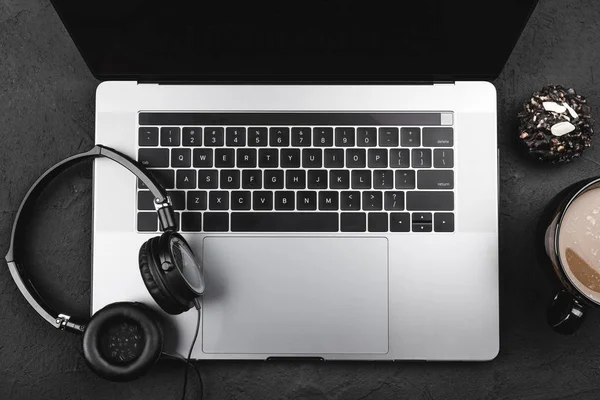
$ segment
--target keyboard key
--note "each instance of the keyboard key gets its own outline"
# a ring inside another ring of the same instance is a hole
[[[180,189],[194,189],[197,187],[196,178],[196,170],[177,170],[176,175],[176,187]]]
[[[329,187],[332,189],[349,189],[350,187],[349,170],[330,170],[330,180]]]
[[[171,189],[175,187],[174,170],[166,169],[152,169],[147,171],[154,176],[157,181],[166,189]],[[147,189],[146,185],[142,181],[138,179],[138,188],[143,189]]]
[[[294,191],[275,191],[275,210],[294,210],[295,204]]]
[[[368,149],[368,164],[369,168],[388,168],[388,151],[385,149]]]
[[[242,189],[258,189],[262,188],[262,170],[242,170]]]
[[[304,149],[302,152],[302,168],[322,168],[322,149]]]
[[[366,232],[366,213],[341,213],[341,232]]]
[[[382,192],[372,191],[366,191],[362,193],[362,209],[372,211],[379,211],[383,209],[383,199]]]
[[[414,189],[416,180],[415,175],[415,170],[400,171],[402,170],[395,170],[395,189]]]
[[[399,134],[398,128],[379,128],[379,147],[399,147]],[[386,223],[387,225],[387,220]]]
[[[269,129],[269,138],[270,146],[275,147],[285,147],[289,146],[290,139],[290,135],[289,128],[277,127],[273,127]]]
[[[327,185],[328,179],[326,170],[308,170],[308,189],[327,189]]]
[[[410,151],[407,149],[390,149],[390,168],[410,168]]]
[[[231,210],[251,210],[251,191],[231,191]]]
[[[219,147],[224,145],[224,127],[208,127],[204,129],[204,146],[209,147]]]
[[[333,211],[338,210],[339,206],[339,197],[337,191],[319,191],[319,210],[324,210]]]
[[[388,232],[388,213],[368,213],[368,228],[369,232]]]
[[[235,153],[234,149],[227,148],[225,149],[215,149],[215,167],[220,168],[231,168],[235,166],[234,157],[235,157]]]
[[[202,142],[202,138],[201,134],[203,129],[199,127],[184,127],[182,135],[182,146],[201,146]]]
[[[346,168],[366,168],[366,153],[365,149],[346,149]]]
[[[204,191],[187,191],[187,210],[206,210],[207,206],[207,193]]]
[[[137,196],[138,194],[138,207],[137,205],[138,210],[155,210],[154,201],[154,195],[149,191],[138,191]]]
[[[180,212],[175,212],[174,215],[174,222],[176,227],[179,227],[180,225]],[[159,220],[159,222],[159,228],[161,225]]]
[[[421,132],[420,128],[401,128],[401,145],[404,147],[419,147],[421,142]]]
[[[453,149],[435,149],[433,153],[433,158],[434,168],[453,168],[454,164],[453,163]]]
[[[139,127],[138,142],[139,146],[158,146],[159,140],[159,131],[157,127]]]
[[[201,148],[203,149],[193,149],[193,166],[197,168],[213,167],[213,149]]]
[[[385,210],[390,211],[400,211],[404,210],[404,192],[398,191],[385,191],[384,194],[384,206]]]
[[[138,161],[144,166],[148,168],[165,167],[169,166],[169,149],[153,148],[142,148],[138,150]]]
[[[423,128],[423,147],[453,147],[453,128],[447,127],[434,127],[430,128]]]
[[[292,133],[291,138],[292,146],[299,147],[306,147],[311,145],[311,128],[298,127],[296,128],[292,128]]]
[[[210,191],[209,194],[209,210],[229,210],[229,193],[226,191]]]
[[[198,188],[203,189],[214,189],[218,188],[218,170],[198,170]]]
[[[373,170],[373,189],[393,189],[393,176],[394,172],[391,170]]]
[[[246,128],[240,127],[227,127],[226,130],[226,145],[230,147],[242,147],[246,145]]]
[[[181,227],[182,231],[195,232],[200,232],[202,229],[202,213],[198,212],[183,212],[181,215]]]
[[[335,128],[335,143],[336,147],[353,147],[355,144],[355,128],[350,128],[345,127],[341,128]]]
[[[229,213],[223,212],[218,212],[214,213],[208,212],[204,214],[204,232],[225,232],[229,231]]]
[[[432,221],[432,214],[430,213],[413,213],[412,215],[412,219],[413,223],[431,223]]]
[[[301,212],[233,212],[231,215],[231,226],[233,232],[338,232],[338,213],[334,212],[317,212],[313,213]]]
[[[412,231],[415,232],[431,232],[432,230],[432,224],[431,222],[423,223],[413,222],[412,227]]]
[[[432,154],[430,149],[412,149],[412,168],[431,168]]]
[[[278,153],[278,149],[259,149],[258,157],[259,161],[259,167],[264,168],[275,168],[279,166]]]
[[[220,177],[220,189],[238,189],[240,186],[240,170],[221,170]]]
[[[361,210],[361,203],[360,201],[361,193],[357,191],[342,191],[340,194],[340,206],[341,210],[345,211],[356,210]]]
[[[435,232],[454,232],[454,213],[434,213],[434,228]]]
[[[253,210],[273,210],[273,192],[269,191],[254,191],[253,194]],[[292,198],[293,200],[293,193]]]
[[[306,189],[306,170],[286,170],[286,189]]]
[[[158,220],[156,212],[138,212],[137,217],[137,227],[138,231],[143,232],[150,231],[148,232],[153,232],[157,231],[158,227]]]
[[[352,178],[352,189],[371,189],[371,170],[353,170],[351,174]]]
[[[248,146],[260,147],[264,147],[268,145],[267,134],[267,128],[252,127],[248,129]]]
[[[171,167],[178,168],[187,168],[191,167],[191,149],[176,148],[172,148],[171,151]]]
[[[452,170],[419,170],[417,173],[417,189],[445,189],[449,190],[454,188],[454,176]]]
[[[297,191],[297,210],[317,210],[317,203],[316,205],[317,199],[316,192],[312,191]]]
[[[313,129],[313,146],[318,147],[333,147],[333,128],[326,128],[320,127]]]
[[[324,152],[324,158],[325,158],[324,162],[325,168],[344,168],[344,149],[326,149]]]
[[[168,191],[168,196],[170,197],[172,205],[175,211],[176,210],[184,210],[185,208],[185,192],[183,191]]]
[[[454,211],[454,193],[449,191],[411,191],[406,193],[406,209],[410,211]]]
[[[373,147],[377,146],[377,133],[376,128],[358,128],[358,136],[357,145],[360,147]]]
[[[284,170],[264,170],[264,188],[269,189],[284,189]]]
[[[299,168],[301,163],[300,162],[300,149],[282,149],[280,156],[281,160],[280,161],[280,166],[283,168]]]
[[[253,148],[246,148],[242,149],[237,149],[237,168],[256,168],[257,164],[257,150]]]
[[[160,130],[160,144],[165,147],[178,146],[180,145],[180,127],[162,127]]]
[[[410,232],[410,213],[390,213],[390,231],[395,232]]]

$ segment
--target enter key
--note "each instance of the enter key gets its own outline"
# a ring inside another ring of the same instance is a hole
[[[417,173],[417,189],[444,189],[449,190],[454,188],[454,178],[452,170],[419,170]]]

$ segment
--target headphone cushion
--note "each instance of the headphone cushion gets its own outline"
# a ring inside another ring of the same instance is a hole
[[[111,304],[98,311],[92,318],[84,331],[83,342],[83,351],[86,362],[91,369],[102,378],[112,381],[130,381],[143,375],[160,357],[163,347],[163,330],[158,321],[158,315],[149,308],[140,303],[119,302]]]
[[[188,309],[172,298],[165,287],[163,283],[154,278],[151,268],[158,268],[152,258],[149,247],[151,246],[150,241],[158,239],[154,238],[141,246],[139,254],[139,266],[142,279],[148,291],[159,306],[166,312],[172,315],[180,314]]]

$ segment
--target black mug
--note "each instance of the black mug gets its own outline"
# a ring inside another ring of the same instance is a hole
[[[593,178],[576,183],[561,191],[548,205],[540,217],[536,233],[538,259],[554,285],[555,293],[548,309],[547,316],[548,324],[557,332],[563,334],[572,334],[579,328],[584,319],[586,309],[600,306],[600,292],[596,299],[592,298],[588,289],[584,289],[584,285],[574,277],[572,272],[568,272],[561,256],[561,247],[559,241],[561,230],[564,226],[564,218],[571,205],[584,194],[592,190],[600,188],[600,178]]]

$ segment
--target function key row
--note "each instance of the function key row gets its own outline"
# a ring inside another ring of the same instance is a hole
[[[453,128],[447,127],[433,127],[429,128],[403,127],[360,128],[348,127],[292,127],[248,127],[186,127],[182,129],[178,127],[139,127],[139,146],[144,147],[161,146],[168,147],[191,146],[220,147],[224,146],[235,147],[264,147],[268,146],[275,147],[335,147],[400,147],[453,147]]]
[[[299,169],[289,169],[285,171],[277,169],[268,169],[264,170],[254,169],[224,169],[220,170],[212,169],[180,169],[176,171],[170,170],[152,169],[151,172],[165,189],[218,189],[246,189],[255,190],[264,188],[269,189],[303,189],[307,188],[320,190],[327,189],[393,189],[429,189],[450,190],[454,189],[454,172],[450,170],[411,170],[357,169],[353,170],[341,169],[337,170],[311,169],[307,170]],[[138,186],[143,189],[145,185],[142,181],[138,181]]]
[[[416,232],[421,233],[430,232],[449,233],[454,232],[454,213],[413,213],[411,218],[411,213],[399,212],[386,213],[382,212],[372,212],[368,213],[360,212],[345,213],[329,212],[234,212],[176,212],[175,217],[177,225],[181,227],[181,231],[192,232],[337,232]],[[138,212],[137,219],[138,232],[156,232],[158,228],[158,220],[155,212]]]
[[[178,147],[170,149],[162,148],[139,148],[138,153],[138,161],[143,165],[149,168],[188,168],[192,167],[201,168],[213,167],[222,168],[279,168],[345,168],[454,168],[454,156],[453,149],[430,149],[426,148],[410,149],[342,149],[332,148],[328,149],[312,148],[307,149],[247,148],[216,148],[201,148],[191,149]]]

